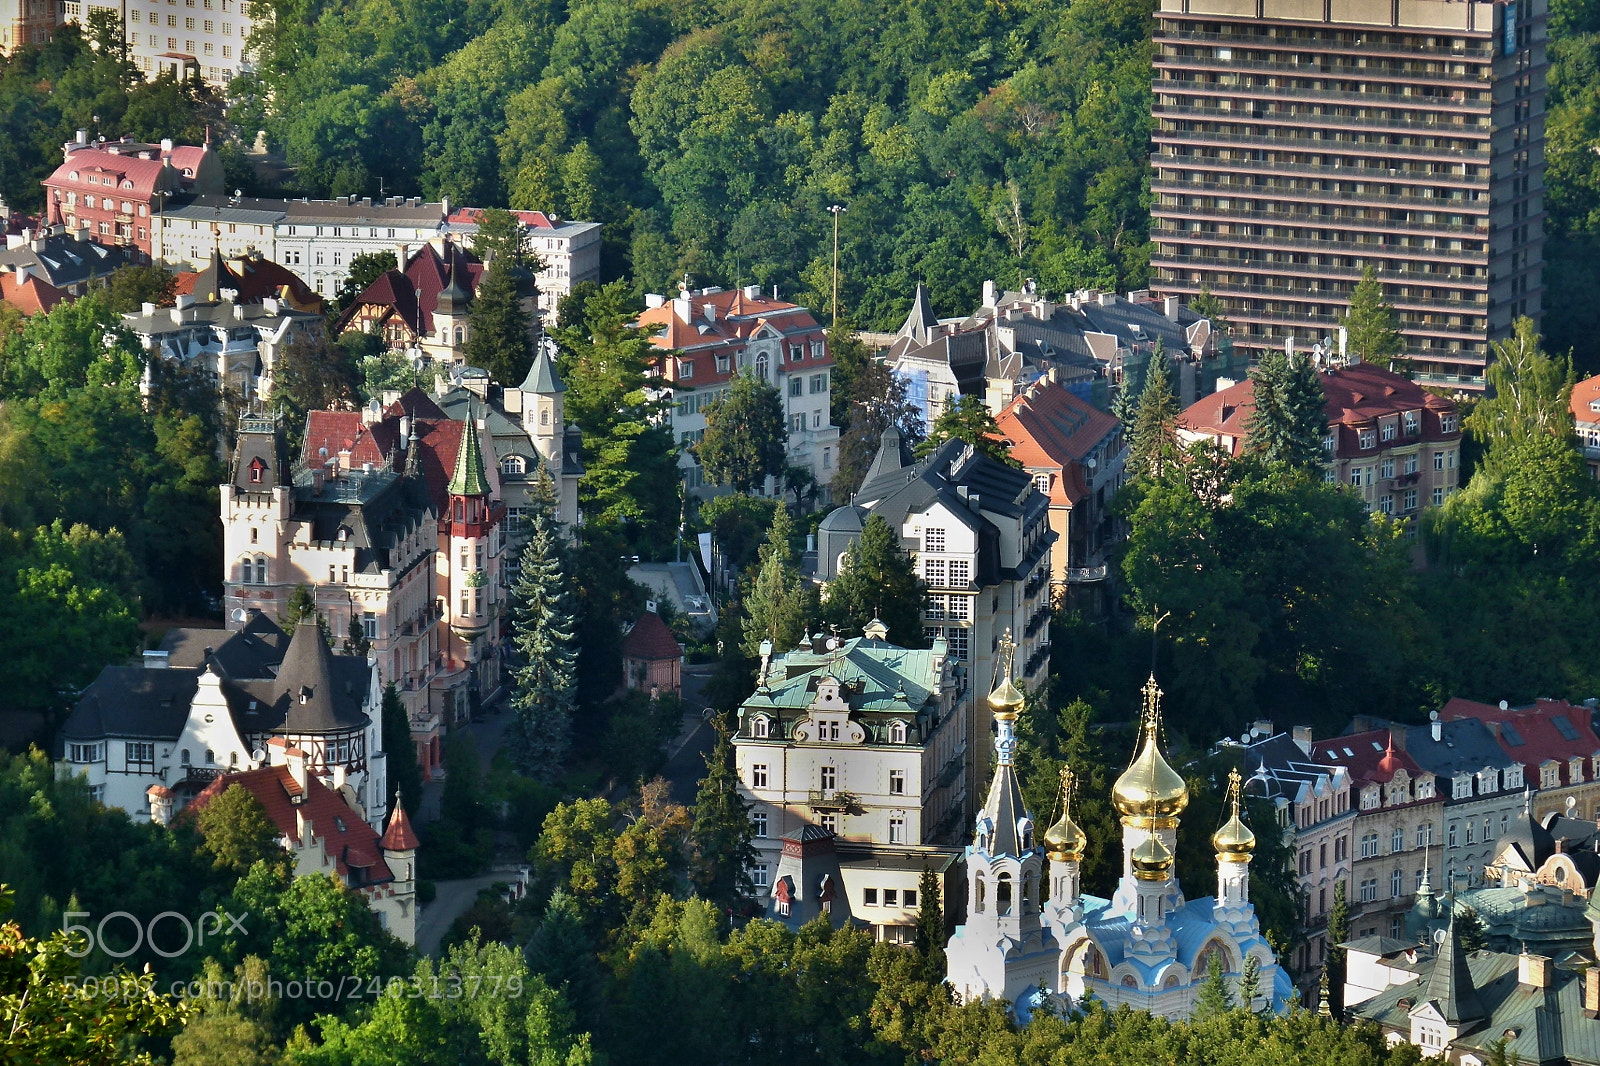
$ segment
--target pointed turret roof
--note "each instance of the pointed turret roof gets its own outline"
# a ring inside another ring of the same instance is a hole
[[[879,450],[862,482],[863,490],[881,478],[905,469],[912,465],[900,432],[897,426],[891,425],[882,433]]]
[[[548,346],[542,343],[536,346],[536,353],[532,364],[523,382],[519,387],[520,392],[533,394],[552,394],[564,392],[566,388],[550,355]]]
[[[357,728],[365,723],[365,716],[352,712],[352,701],[338,698],[333,655],[315,618],[305,618],[297,625],[277,673],[277,687],[288,697],[283,732],[290,734],[317,734]],[[359,692],[354,694],[354,704],[359,704]]]
[[[448,491],[451,495],[466,496],[481,496],[490,493],[479,442],[475,418],[470,410],[464,425],[461,444],[458,450],[453,474],[448,486]]]
[[[1018,831],[1018,821],[1027,815],[1025,804],[1011,763],[1003,763],[998,766],[984,806],[984,812],[994,826],[994,839],[989,851],[991,855],[1005,855],[1020,856],[1024,850]]]
[[[1450,926],[1439,947],[1435,965],[1426,986],[1425,998],[1436,1006],[1447,1022],[1455,1026],[1484,1017],[1484,1011],[1473,982],[1468,964],[1468,954],[1461,946],[1453,911]]]
[[[937,319],[932,313],[927,290],[925,284],[919,282],[916,287],[912,305],[906,319],[899,332],[899,336],[908,337],[918,345],[926,345],[932,338],[931,329],[937,325]]]
[[[398,796],[387,827],[380,841],[381,848],[388,851],[416,850],[419,845],[419,841],[412,827],[403,805],[399,802]]]
[[[451,256],[449,264],[448,283],[438,296],[435,308],[436,313],[457,316],[465,314],[473,295],[461,284],[462,267],[457,257]]]

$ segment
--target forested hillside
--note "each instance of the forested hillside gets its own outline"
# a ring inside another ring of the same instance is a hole
[[[868,0],[691,4],[675,0],[472,0],[361,0],[349,5],[277,0],[276,30],[259,37],[260,74],[234,90],[251,96],[232,113],[239,130],[260,126],[298,164],[308,192],[377,194],[380,175],[387,191],[554,211],[607,222],[609,267],[658,292],[687,274],[698,283],[758,282],[826,309],[831,265],[832,204],[840,203],[841,302],[865,325],[897,324],[916,280],[926,279],[941,309],[969,306],[985,276],[1009,283],[1034,275],[1049,289],[1143,283],[1145,268],[1150,6],[1148,0],[1103,3]]]

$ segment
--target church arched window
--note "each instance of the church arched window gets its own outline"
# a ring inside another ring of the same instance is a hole
[[[1012,913],[1013,899],[1013,884],[1009,873],[1002,873],[998,874],[996,888],[996,907],[997,913],[1006,917]]]
[[[1037,889],[1037,878],[1031,871],[1024,876],[1023,889],[1023,913],[1033,914],[1038,908]]]
[[[986,910],[987,881],[983,873],[977,873],[975,880],[974,907],[975,912],[981,913]]]

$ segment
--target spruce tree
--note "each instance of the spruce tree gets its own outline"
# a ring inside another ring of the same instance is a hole
[[[947,939],[941,905],[939,880],[932,870],[924,867],[919,882],[919,906],[915,929],[914,947],[920,961],[923,979],[932,982],[942,981],[946,974],[945,944]]]
[[[923,647],[922,618],[927,588],[916,572],[912,558],[900,547],[897,534],[881,515],[869,516],[857,541],[850,549],[844,566],[827,588],[826,612],[831,622],[850,632],[858,632],[875,617],[887,626],[889,642],[905,647]]]
[[[512,591],[517,604],[514,616],[514,642],[524,663],[516,672],[516,689],[511,702],[516,716],[507,734],[514,764],[520,772],[548,783],[558,777],[570,747],[576,691],[577,648],[574,622],[564,577],[565,551],[551,515],[543,510],[534,513],[532,533],[520,559],[520,573]]]
[[[522,276],[513,263],[499,259],[489,263],[480,281],[470,312],[470,328],[465,347],[465,357],[468,363],[487,370],[492,380],[508,388],[515,387],[525,378],[534,358],[533,323],[519,290]]]
[[[1177,428],[1180,411],[1177,398],[1171,387],[1169,361],[1160,342],[1147,367],[1132,428],[1129,461],[1136,475],[1161,476],[1169,466],[1178,460],[1181,454]]]
[[[1262,457],[1269,463],[1309,472],[1320,468],[1325,460],[1321,443],[1326,427],[1323,394],[1318,373],[1305,354],[1299,352],[1291,358],[1281,351],[1269,348],[1250,372],[1254,397],[1254,409],[1247,423],[1247,450]]]
[[[1348,354],[1361,361],[1387,367],[1404,349],[1404,341],[1398,329],[1398,318],[1392,306],[1385,302],[1382,285],[1378,280],[1374,268],[1369,265],[1365,269],[1361,280],[1352,291],[1349,306],[1344,325],[1347,331]]]
[[[1197,992],[1193,1017],[1195,1021],[1209,1020],[1232,1010],[1233,1004],[1226,982],[1220,951],[1213,951],[1209,957],[1206,973]]]
[[[771,639],[777,652],[793,649],[804,635],[811,598],[807,582],[798,572],[789,541],[793,525],[786,507],[780,504],[776,509],[767,541],[760,549],[758,567],[746,584],[743,599],[746,615],[743,623],[741,643],[746,656],[752,659],[759,658],[761,641]]]
[[[693,819],[690,831],[691,859],[691,880],[698,894],[726,912],[755,891],[749,871],[756,858],[749,806],[739,792],[739,779],[734,767],[730,730],[725,717],[715,720],[716,742],[705,758],[707,770],[699,785],[693,810]]]
[[[1261,994],[1259,963],[1255,955],[1247,953],[1243,963],[1238,990],[1239,1005],[1246,1009],[1253,1009],[1255,1001]]]
[[[1344,880],[1336,882],[1333,901],[1326,930],[1328,950],[1325,972],[1328,982],[1328,1009],[1337,1017],[1342,1015],[1344,986],[1346,974],[1346,950],[1342,945],[1350,939],[1349,910]]]

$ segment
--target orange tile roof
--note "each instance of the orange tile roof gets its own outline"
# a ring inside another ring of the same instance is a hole
[[[1570,400],[1570,409],[1576,423],[1600,423],[1600,374],[1577,383],[1573,388]]]
[[[823,339],[823,329],[806,307],[772,297],[746,294],[742,289],[691,295],[690,321],[686,322],[677,314],[675,301],[669,300],[658,307],[646,309],[636,321],[640,329],[660,328],[651,341],[659,348],[680,350],[680,356],[661,365],[661,376],[671,382],[697,388],[729,381],[734,370],[732,357],[767,325],[786,338],[798,334],[806,337],[801,360],[790,360],[786,349],[781,369],[786,373],[829,367],[834,363],[825,346],[821,356],[811,355],[810,341]],[[715,361],[716,355],[729,355],[729,370],[718,373]],[[684,374],[684,363],[693,363],[692,373]]]
[[[32,275],[25,281],[19,283],[15,272],[0,273],[0,300],[17,308],[26,316],[48,312],[67,297],[67,293]]]
[[[1051,501],[1055,504],[1075,504],[1089,493],[1081,466],[1082,460],[1119,428],[1116,418],[1093,407],[1058,383],[1041,380],[1022,391],[1002,410],[996,421],[1003,438],[1009,442],[1011,455],[1029,469],[1047,468],[1061,471],[1061,476],[1051,480]]]
[[[681,658],[683,650],[664,622],[655,612],[647,610],[640,617],[624,639],[622,650],[624,658],[652,661]]]

